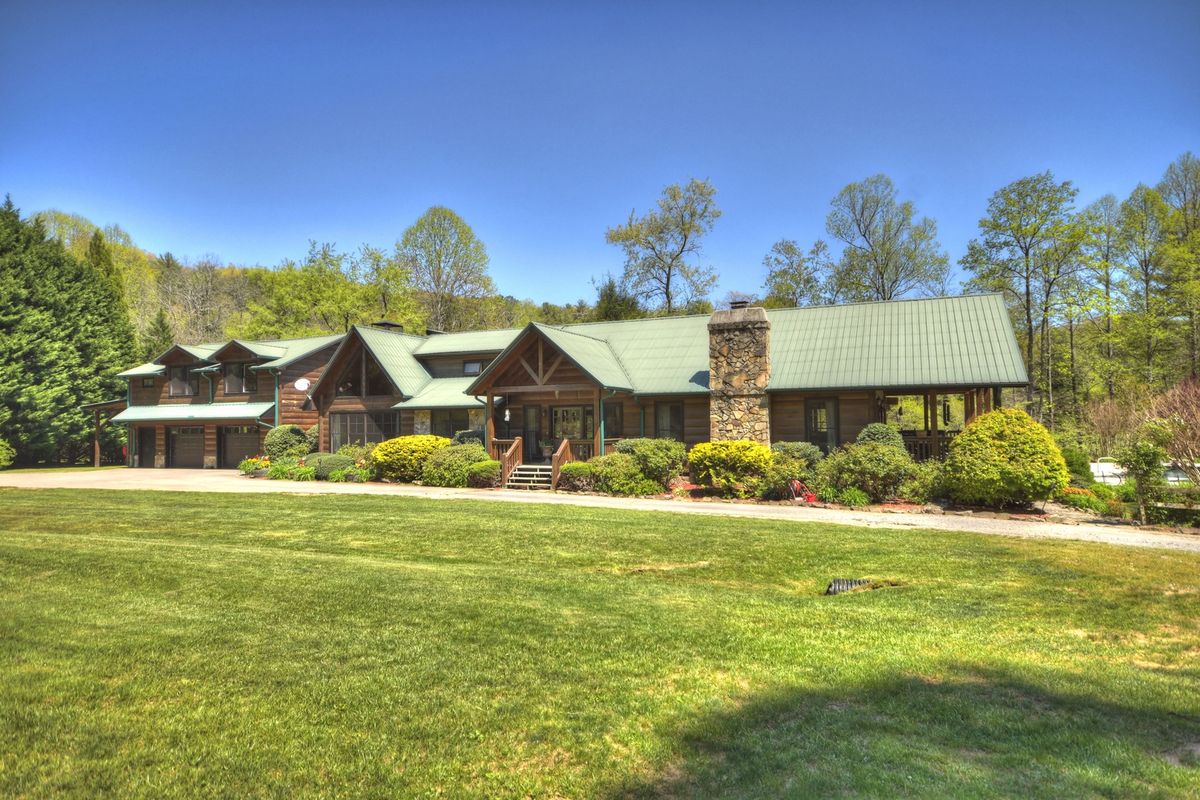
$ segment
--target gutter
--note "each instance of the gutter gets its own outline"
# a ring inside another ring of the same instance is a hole
[[[276,368],[270,370],[274,377],[274,427],[278,427],[280,423],[280,370]]]

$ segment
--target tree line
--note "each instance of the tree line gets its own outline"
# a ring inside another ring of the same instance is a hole
[[[1074,184],[1043,171],[996,189],[959,264],[966,281],[951,287],[951,258],[938,241],[937,223],[899,195],[890,177],[879,174],[848,184],[831,199],[825,222],[826,237],[806,245],[787,237],[774,242],[762,259],[766,279],[757,291],[732,291],[720,303],[744,299],[777,308],[982,291],[1000,291],[1006,298],[1031,380],[1016,400],[1057,433],[1102,454],[1113,427],[1157,394],[1200,371],[1200,161],[1189,151],[1168,165],[1157,182],[1138,184],[1124,199],[1109,193],[1080,209]],[[666,186],[654,206],[605,230],[605,238],[624,258],[618,270],[592,280],[593,298],[560,305],[501,295],[490,275],[487,248],[468,223],[451,209],[433,206],[406,228],[390,249],[367,245],[349,251],[313,240],[305,257],[271,267],[227,265],[212,255],[186,261],[170,253],[149,254],[118,226],[100,227],[77,215],[50,209],[23,221],[10,201],[5,224],[18,226],[38,258],[78,265],[107,286],[114,336],[112,370],[162,354],[174,341],[208,342],[239,338],[269,339],[340,332],[355,324],[387,319],[412,331],[518,327],[532,320],[556,324],[711,311],[718,273],[704,258],[703,245],[722,217],[715,187],[705,179]],[[19,304],[8,305],[14,320],[22,314]]]

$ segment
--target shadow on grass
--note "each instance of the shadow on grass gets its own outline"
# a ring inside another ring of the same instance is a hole
[[[736,710],[703,717],[680,734],[676,759],[660,775],[615,786],[609,797],[715,797],[944,796],[961,797],[1194,796],[1200,792],[1200,719],[1162,708],[1140,707],[1125,698],[1092,694],[1072,676],[1060,675],[1038,687],[996,671],[960,671],[929,678],[909,677],[857,686],[849,689],[791,690],[755,696]]]

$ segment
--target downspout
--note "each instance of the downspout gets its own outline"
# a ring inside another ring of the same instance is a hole
[[[598,425],[599,425],[599,455],[605,455],[605,422],[604,405],[605,397],[601,396]],[[607,400],[613,398],[616,393],[614,390],[610,390]]]
[[[133,466],[137,444],[134,440],[133,431],[135,430],[132,423],[126,423],[126,467],[132,467]],[[128,409],[132,404],[132,389],[133,377],[127,380],[126,405]]]
[[[280,423],[280,373],[279,369],[272,369],[271,371],[274,377],[274,427],[279,427]]]
[[[640,398],[636,401],[639,409],[639,434],[641,438],[645,438],[645,407]]]

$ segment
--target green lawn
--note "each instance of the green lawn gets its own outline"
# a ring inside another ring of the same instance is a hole
[[[636,512],[377,497],[0,490],[0,796],[239,797],[361,796],[532,797],[1095,796],[1200,796],[1200,664],[1200,558],[1157,551],[959,534],[873,530]],[[820,596],[829,578],[864,576],[899,585],[836,597]]]

